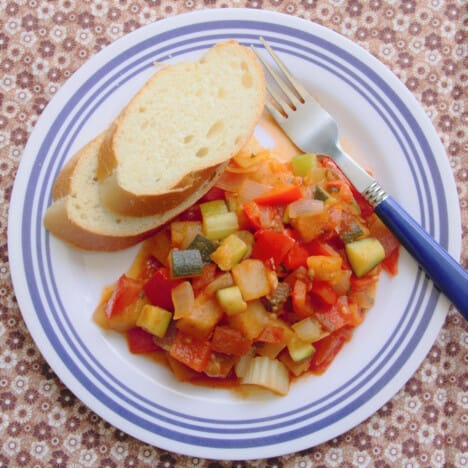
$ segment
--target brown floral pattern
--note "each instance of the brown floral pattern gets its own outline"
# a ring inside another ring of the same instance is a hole
[[[468,423],[468,326],[452,309],[433,347],[419,369],[400,392],[374,415],[352,430],[329,442],[302,452],[271,459],[234,463],[180,456],[142,443],[116,429],[89,410],[63,385],[46,363],[30,337],[17,306],[10,278],[7,250],[7,226],[8,204],[17,167],[27,139],[44,107],[70,75],[98,50],[125,34],[143,25],[170,16],[202,8],[246,7],[279,11],[322,24],[355,41],[388,65],[421,103],[442,139],[456,180],[462,215],[463,265],[468,267],[468,185],[466,83],[467,77],[466,28],[468,13],[464,0],[114,0],[0,0],[1,21],[0,44],[0,254],[0,466],[108,467],[171,466],[214,467],[241,466],[282,467],[349,467],[356,466],[394,467],[459,467],[468,465],[468,437],[465,429]]]

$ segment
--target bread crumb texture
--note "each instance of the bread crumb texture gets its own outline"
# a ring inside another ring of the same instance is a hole
[[[185,174],[226,161],[244,145],[251,135],[262,111],[265,97],[263,72],[256,58],[250,50],[232,41],[214,46],[198,62],[186,62],[170,66],[156,72],[125,109],[114,132],[112,147],[116,161],[117,178],[119,186],[131,193],[144,194],[169,190],[178,183]]]

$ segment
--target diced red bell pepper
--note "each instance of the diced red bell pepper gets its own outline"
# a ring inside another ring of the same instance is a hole
[[[314,342],[315,353],[313,354],[310,369],[313,372],[317,374],[322,374],[328,367],[342,348],[344,344],[350,340],[352,336],[353,330],[351,327],[343,327],[318,341]]]
[[[211,342],[211,349],[220,353],[237,356],[241,356],[249,352],[251,345],[251,341],[243,335],[240,331],[229,326],[217,326],[214,330]]]
[[[168,268],[163,267],[158,269],[151,279],[144,284],[143,289],[146,295],[152,304],[171,311],[174,310],[171,294],[172,289],[176,286],[181,283],[181,280],[172,279],[170,276],[170,272]]]
[[[284,331],[283,327],[267,324],[259,335],[254,341],[259,341],[269,343],[280,343],[283,341]]]
[[[263,230],[257,232],[255,235],[255,241],[252,252],[251,257],[262,261],[272,266],[276,269],[283,261],[289,251],[295,243],[295,240],[286,234],[274,231]]]
[[[299,186],[291,184],[285,184],[273,188],[269,190],[263,194],[255,198],[254,200],[257,204],[262,205],[273,205],[288,204],[293,202],[302,198],[303,196],[302,192]]]
[[[110,297],[105,307],[105,314],[107,318],[110,318],[121,313],[125,308],[131,304],[138,298],[140,293],[142,290],[142,282],[127,276],[124,273],[118,280]]]
[[[296,242],[288,252],[282,262],[284,266],[287,270],[294,270],[302,266],[306,267],[307,263],[307,259],[309,255],[309,253],[305,247],[300,244]]]
[[[169,355],[178,361],[184,364],[190,368],[198,372],[202,372],[205,368],[209,360],[211,354],[211,350],[209,342],[200,340],[194,337],[190,336],[178,331],[174,341],[169,350]]]
[[[338,299],[338,295],[330,284],[326,281],[314,280],[312,284],[311,294],[315,297],[319,299],[326,304],[331,306],[335,304]]]
[[[154,335],[139,327],[135,327],[127,331],[126,334],[127,344],[130,352],[135,354],[146,353],[156,351],[162,349],[154,342]]]

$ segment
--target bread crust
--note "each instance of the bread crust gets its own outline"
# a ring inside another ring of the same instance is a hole
[[[192,205],[208,191],[215,183],[225,168],[226,164],[220,165],[213,169],[209,177],[204,180],[191,195],[183,200],[176,206],[158,215],[149,216],[145,223],[148,227],[144,229],[135,228],[133,232],[119,233],[117,226],[127,222],[127,217],[111,214],[116,223],[103,229],[95,223],[94,227],[89,220],[82,220],[80,216],[72,216],[72,210],[70,206],[72,202],[71,195],[72,190],[79,198],[79,191],[73,189],[73,178],[77,176],[77,172],[82,170],[81,158],[92,157],[91,153],[96,153],[104,136],[99,135],[76,153],[63,168],[56,180],[52,191],[53,195],[53,203],[48,207],[43,220],[45,228],[56,237],[79,249],[90,251],[115,251],[130,247],[152,235],[164,224],[174,218]],[[80,214],[93,218],[94,213],[88,209]],[[101,203],[98,209],[108,211]],[[93,177],[93,173],[85,175]],[[137,218],[141,220],[145,218]]]
[[[212,174],[220,164],[229,160],[238,152],[251,137],[263,111],[266,95],[264,73],[261,65],[253,52],[246,47],[239,45],[236,41],[230,40],[213,46],[220,49],[235,46],[239,48],[255,69],[257,76],[261,77],[257,102],[253,103],[252,122],[245,131],[243,137],[234,145],[227,147],[222,159],[215,164],[185,173],[184,166],[180,167],[180,178],[171,187],[162,189],[155,187],[153,192],[135,193],[128,190],[121,182],[119,175],[119,164],[116,152],[117,141],[122,123],[129,113],[136,112],[134,105],[147,87],[170,69],[171,65],[156,72],[121,112],[107,132],[99,151],[99,158],[97,174],[101,189],[101,195],[104,205],[114,212],[127,216],[145,216],[162,213],[181,202],[186,197],[190,196],[201,182]],[[183,161],[175,161],[176,164],[183,164]]]
[[[185,200],[193,195],[204,181],[209,180],[218,170],[221,165],[205,168],[195,173],[191,173],[185,176],[183,180],[171,192],[160,194],[153,194],[138,196],[119,187],[116,175],[113,174],[100,183],[100,191],[102,203],[109,209],[117,213],[127,216],[141,217],[161,214],[176,207]]]

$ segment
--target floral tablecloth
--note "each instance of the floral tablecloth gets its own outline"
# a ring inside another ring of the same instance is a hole
[[[32,341],[17,305],[10,277],[7,247],[7,224],[9,201],[16,171],[25,145],[37,119],[48,102],[72,73],[101,48],[138,27],[171,16],[203,8],[243,7],[279,11],[324,25],[355,41],[386,64],[414,94],[428,114],[443,142],[457,184],[463,226],[462,263],[468,266],[468,153],[466,96],[468,7],[464,0],[190,0],[0,0],[0,198],[0,466],[128,467],[149,466],[219,467],[223,466],[298,467],[340,466],[410,467],[468,466],[468,371],[468,324],[452,309],[434,345],[419,369],[399,393],[370,418],[340,437],[313,448],[281,457],[244,462],[216,461],[184,456],[144,444],[110,425],[81,403],[58,379]]]

